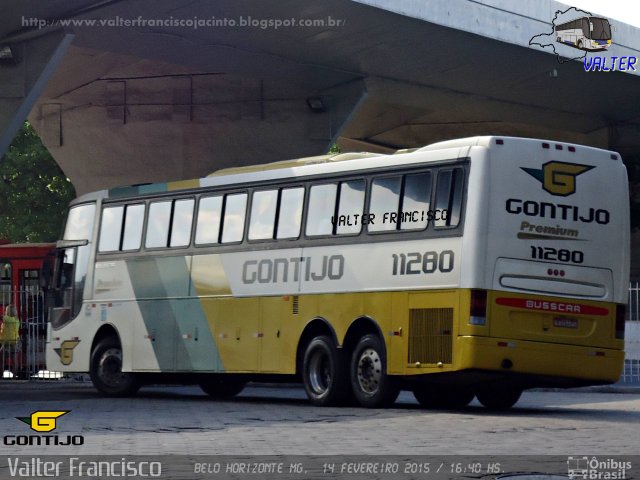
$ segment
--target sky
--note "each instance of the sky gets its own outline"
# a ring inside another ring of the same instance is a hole
[[[615,25],[614,19],[640,28],[640,2],[636,0],[558,0],[562,3],[588,11],[592,13],[601,15],[609,19],[611,24]]]

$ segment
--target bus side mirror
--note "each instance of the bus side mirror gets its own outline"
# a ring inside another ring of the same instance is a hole
[[[39,279],[38,279],[40,288],[44,291],[57,287],[55,286],[54,281],[56,265],[59,264],[65,252],[61,250],[56,250],[56,251],[47,255],[44,260],[40,272]]]
[[[51,256],[47,256],[44,260],[40,273],[38,280],[39,280],[39,286],[42,290],[46,290],[50,287],[51,283],[52,275],[52,268],[51,264],[52,258]]]

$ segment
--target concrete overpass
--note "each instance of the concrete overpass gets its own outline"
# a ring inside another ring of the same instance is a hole
[[[640,152],[640,101],[638,72],[586,72],[579,61],[559,63],[549,49],[529,46],[531,36],[549,31],[554,12],[567,7],[549,0],[532,2],[457,0],[355,0],[278,0],[203,0],[188,2],[176,0],[50,0],[46,2],[3,1],[0,34],[0,146],[2,152],[27,114],[79,193],[121,184],[199,177],[224,166],[257,163],[321,153],[336,139],[348,150],[384,150],[423,145],[437,140],[487,133],[542,137],[618,149],[626,156]],[[639,30],[619,23],[609,55],[636,55],[640,46]],[[267,20],[290,22],[290,26],[260,25]],[[210,21],[211,26],[188,27],[188,21]]]

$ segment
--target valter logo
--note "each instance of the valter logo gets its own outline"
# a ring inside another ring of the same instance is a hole
[[[542,183],[543,189],[552,195],[561,196],[569,196],[576,192],[576,177],[581,174],[595,168],[594,166],[584,165],[555,161],[551,161],[542,165],[543,169],[536,169],[521,167],[521,169]]]
[[[564,10],[558,10],[550,23],[551,27],[550,32],[533,35],[529,41],[529,45],[553,51],[559,63],[564,63],[571,60],[582,60],[585,71],[636,71],[637,56],[621,55],[611,48],[614,44],[613,33],[617,29],[608,19],[574,7]],[[555,68],[550,75],[554,77],[559,74]],[[621,46],[620,51],[624,51]]]
[[[75,446],[84,444],[84,437],[81,435],[67,435],[61,436],[56,434],[54,435],[4,435],[4,445],[32,446],[49,445],[59,445],[63,446],[70,445]],[[19,420],[28,425],[33,431],[38,432],[46,433],[54,431],[57,427],[57,419],[71,412],[67,410],[65,411],[35,411],[28,417],[15,417]]]

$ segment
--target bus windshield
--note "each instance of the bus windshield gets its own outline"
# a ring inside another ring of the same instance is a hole
[[[611,39],[611,29],[608,20],[601,18],[591,18],[590,20],[593,27],[590,38],[596,40],[607,40]]]

